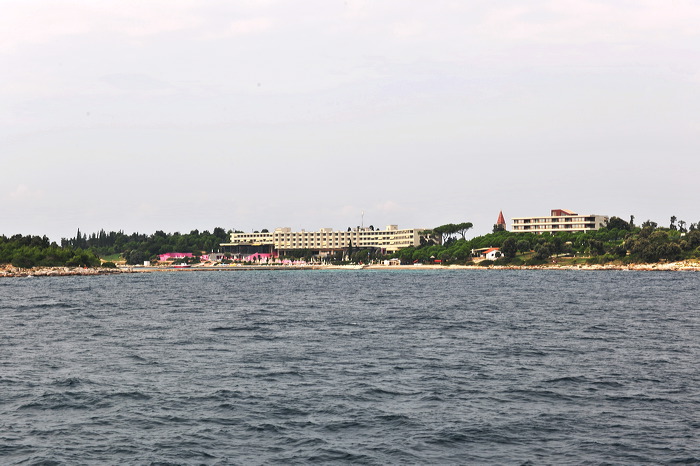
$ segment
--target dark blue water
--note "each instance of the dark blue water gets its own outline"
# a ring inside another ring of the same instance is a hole
[[[700,463],[700,275],[696,273],[604,271],[362,271],[190,272],[88,277],[22,278],[0,280],[0,464],[150,464],[367,463],[580,464]]]

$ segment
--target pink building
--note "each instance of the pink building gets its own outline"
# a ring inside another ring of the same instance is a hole
[[[266,262],[272,259],[273,255],[266,253],[255,253],[253,254],[248,256],[243,259],[245,261],[251,261],[249,262],[258,261],[262,261]]]
[[[162,261],[166,261],[176,259],[192,258],[193,256],[194,258],[193,253],[191,253],[169,252],[171,253],[167,253],[159,255],[159,260]]]

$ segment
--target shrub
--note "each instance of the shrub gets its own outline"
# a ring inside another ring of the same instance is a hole
[[[12,260],[11,264],[15,267],[20,268],[30,268],[34,266],[34,265],[33,261],[29,258],[25,256],[15,256]]]
[[[517,247],[518,251],[522,253],[530,251],[530,245],[529,241],[525,240],[519,240],[517,243]]]
[[[477,264],[480,266],[487,267],[493,265],[494,263],[494,261],[486,259],[487,260],[483,260]]]
[[[548,244],[540,244],[535,247],[535,254],[534,258],[542,260],[549,258],[553,253],[552,247]]]
[[[109,261],[102,263],[102,265],[101,266],[105,268],[115,268],[117,267],[115,263],[110,261]]]
[[[542,265],[546,263],[546,260],[535,257],[529,259],[524,262],[525,265],[528,266]]]

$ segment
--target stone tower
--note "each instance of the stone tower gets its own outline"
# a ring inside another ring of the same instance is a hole
[[[502,211],[500,211],[499,214],[496,225],[499,230],[506,230],[506,224]]]

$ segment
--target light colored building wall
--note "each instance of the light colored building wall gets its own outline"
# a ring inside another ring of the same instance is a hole
[[[329,227],[313,232],[303,230],[299,232],[294,232],[289,228],[278,228],[269,233],[231,233],[231,245],[272,245],[275,250],[309,249],[327,251],[333,251],[346,249],[351,245],[357,248],[381,248],[391,252],[407,247],[420,245],[422,228],[400,229],[395,225],[390,225],[384,230],[372,230],[367,228],[353,229],[349,231],[335,231]]]
[[[485,253],[484,255],[485,259],[490,260],[495,260],[501,257],[502,255],[499,248],[493,248]]]
[[[580,215],[576,213],[562,214],[560,210],[556,210],[559,215],[542,216],[538,217],[514,217],[512,220],[511,231],[516,232],[545,233],[544,232],[554,233],[563,231],[566,232],[584,232],[598,230],[606,224],[609,217],[605,216],[592,214],[588,215]]]

